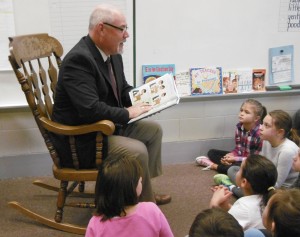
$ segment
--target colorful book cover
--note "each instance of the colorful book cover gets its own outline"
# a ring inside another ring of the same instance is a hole
[[[253,91],[252,84],[252,74],[253,70],[249,68],[238,68],[236,69],[223,69],[222,72],[223,88],[223,92],[224,94],[237,93],[248,93]]]
[[[223,93],[226,94],[233,93],[237,93],[238,89],[239,80],[239,76],[237,70],[235,70],[223,69],[222,72]]]
[[[265,91],[265,79],[266,69],[253,69],[252,78],[252,87],[254,91]]]
[[[142,65],[142,72],[143,82],[146,83],[164,75],[167,73],[170,73],[175,76],[175,64],[158,64],[154,65]]]
[[[191,95],[205,95],[218,94],[222,94],[222,71],[221,67],[205,67],[203,68],[190,68],[191,86]]]

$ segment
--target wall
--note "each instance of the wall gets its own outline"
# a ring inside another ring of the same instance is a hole
[[[108,2],[105,0],[88,0],[90,1],[75,0],[71,1],[67,0],[29,0],[25,1],[21,0],[14,0],[13,2],[15,21],[15,29],[16,35],[42,33],[46,33],[57,38],[62,43],[65,55],[78,41],[82,37],[88,34],[88,22],[90,14],[93,8],[98,4]],[[18,88],[18,83],[12,71],[0,71],[0,87],[5,89],[0,95],[0,108],[15,108],[22,107],[27,104],[24,97],[15,89]],[[124,71],[129,83],[133,84],[133,40],[131,36],[127,41],[125,46],[123,55],[124,63]],[[133,8],[131,0],[114,0],[116,1],[111,1],[121,9],[127,17],[127,21],[129,26],[129,34],[132,35],[133,25],[132,20],[133,22],[132,12]],[[1,57],[7,58],[9,52],[7,47],[7,52],[2,52]],[[8,39],[3,39],[1,34],[0,37],[1,43],[5,42],[9,43]]]
[[[137,65],[137,78],[141,79],[141,64],[175,64],[177,72],[186,70],[191,67],[210,66],[220,66],[224,68],[242,68],[246,67],[255,68],[264,68],[268,69],[268,52],[269,48],[278,47],[286,45],[294,45],[295,83],[300,84],[300,32],[279,32],[278,25],[281,18],[280,14],[280,4],[282,0],[245,0],[241,1],[237,0],[216,0],[212,1],[206,0],[191,0],[187,1],[177,0],[150,0],[146,1],[136,1],[137,9],[136,15],[137,29],[136,37]]]
[[[287,111],[292,115],[299,109],[300,91],[292,91],[290,92],[284,92],[253,94],[238,96],[221,96],[182,99],[179,105],[170,108],[150,118],[160,123],[164,130],[162,155],[164,164],[192,162],[196,156],[205,155],[210,148],[230,150],[234,145],[233,139],[235,126],[240,105],[247,98],[255,98],[262,102],[267,108],[270,111],[274,109],[283,109]],[[0,178],[7,178],[17,176],[33,176],[51,174],[51,162],[44,145],[41,136],[38,131],[30,113],[22,108],[17,110],[0,110]]]
[[[300,69],[299,62],[300,48],[299,33],[278,32],[277,25],[280,0],[246,0],[242,1],[234,0],[217,0],[213,1],[203,0],[192,0],[185,2],[178,0],[150,0],[137,2],[137,14],[136,19],[137,27],[136,44],[137,62],[137,78],[141,78],[140,66],[144,64],[175,63],[177,71],[184,70],[191,66],[208,65],[216,65],[226,67],[268,67],[268,48],[291,44],[295,44],[295,73],[296,83],[300,82]],[[214,97],[184,98],[178,105],[149,118],[157,120],[162,126],[164,131],[163,144],[163,163],[175,163],[193,161],[196,156],[206,153],[210,148],[229,149],[233,146],[233,134],[239,108],[243,100],[248,97],[258,98],[269,110],[278,109],[285,109],[292,115],[299,107],[300,91],[283,92],[276,93],[241,95]],[[11,72],[0,72],[0,87],[4,88],[0,94],[0,155],[0,175],[5,173],[6,177],[13,173],[22,176],[31,175],[48,174],[45,170],[51,172],[48,167],[50,162],[43,142],[30,113],[24,106],[26,103],[16,79]],[[15,0],[14,4],[18,13],[16,17],[16,33],[25,34],[41,32],[49,32],[50,25],[49,21],[48,0]],[[18,161],[22,160],[22,167]]]
[[[190,67],[209,66],[221,66],[225,68],[268,68],[268,49],[286,45],[294,45],[294,53],[295,83],[300,85],[300,43],[299,38],[300,32],[280,32],[278,28],[280,18],[279,14],[281,0],[225,0],[190,0],[186,3],[181,0],[149,0],[147,1],[136,1],[136,73],[133,72],[133,55],[129,55],[129,59],[125,63],[129,68],[127,80],[133,82],[133,74],[136,74],[137,86],[142,83],[141,66],[145,64],[175,63],[177,72],[186,70]],[[14,0],[16,34],[29,34],[41,32],[58,32],[51,28],[55,28],[51,22],[50,10],[55,4],[59,6],[60,0]],[[15,92],[15,88],[18,86],[12,72],[0,72],[0,88],[7,88],[0,95],[0,107],[9,108],[26,104],[25,99]],[[71,25],[65,25],[62,29],[67,33],[78,33],[74,42],[87,33],[87,27],[82,19],[80,13],[80,17],[72,17]],[[131,0],[120,0],[112,2],[119,4],[126,1],[130,37],[126,43],[125,50],[133,51],[132,47],[133,29]],[[104,0],[92,0],[88,1],[74,0],[69,7],[62,7],[62,15],[72,12],[83,12],[81,3],[92,4],[107,2]],[[89,12],[90,8],[84,7],[85,12]],[[55,33],[54,37],[61,37]],[[64,45],[66,49],[71,45]]]

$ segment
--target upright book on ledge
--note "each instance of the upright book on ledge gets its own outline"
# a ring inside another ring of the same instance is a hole
[[[177,90],[173,75],[168,73],[151,81],[139,87],[135,88],[131,91],[129,93],[131,100],[133,106],[140,103],[146,103],[153,106],[151,110],[131,120],[127,123],[131,123],[133,122],[147,117],[179,103],[180,97]]]
[[[206,95],[219,94],[223,94],[222,85],[222,68],[220,67],[203,67],[199,68],[190,68],[191,86],[191,95]]]

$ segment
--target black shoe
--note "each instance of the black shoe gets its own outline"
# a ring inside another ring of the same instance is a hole
[[[167,204],[171,202],[171,196],[167,194],[154,194],[155,200],[157,205],[162,205]]]

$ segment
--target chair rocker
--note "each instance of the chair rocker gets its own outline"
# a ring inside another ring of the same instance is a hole
[[[76,152],[75,141],[74,136],[94,132],[97,134],[96,139],[96,168],[102,163],[102,148],[103,136],[113,134],[115,127],[112,121],[103,120],[90,125],[72,126],[68,126],[57,123],[51,120],[52,111],[59,68],[61,64],[61,57],[63,53],[63,49],[58,40],[46,34],[33,34],[13,37],[9,37],[9,45],[10,51],[9,60],[16,76],[26,97],[28,104],[47,147],[53,162],[52,170],[54,178],[60,181],[60,187],[55,187],[37,180],[32,184],[57,192],[57,209],[53,219],[44,217],[24,207],[19,203],[14,201],[8,203],[9,206],[16,209],[28,217],[48,226],[62,231],[79,234],[85,234],[86,227],[61,222],[63,217],[64,206],[81,207],[94,207],[94,203],[68,203],[66,199],[70,195],[76,193],[85,196],[84,187],[85,181],[96,181],[98,172],[97,169],[79,169],[79,164]],[[68,136],[71,149],[74,168],[64,168],[60,167],[60,158],[48,133],[54,133]],[[73,191],[78,187],[78,192]]]

